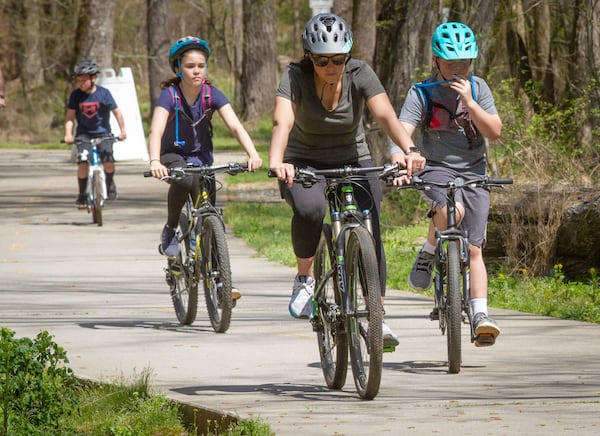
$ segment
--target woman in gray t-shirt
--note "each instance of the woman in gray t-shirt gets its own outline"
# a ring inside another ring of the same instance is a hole
[[[400,163],[411,171],[421,169],[425,159],[411,150],[412,140],[400,123],[380,81],[371,68],[364,62],[350,58],[352,34],[345,21],[334,14],[318,14],[309,21],[302,36],[305,54],[301,61],[290,65],[283,73],[275,97],[274,124],[269,152],[270,168],[278,177],[283,197],[293,209],[292,228],[292,243],[297,260],[298,271],[294,283],[289,309],[292,316],[305,318],[310,316],[312,309],[311,298],[314,288],[312,265],[325,215],[324,187],[321,183],[309,188],[293,183],[294,167],[328,168],[346,165],[359,166],[373,166],[366,140],[362,116],[365,104],[379,125],[406,153]],[[365,183],[365,189],[356,190],[358,205],[369,209],[373,197],[375,204],[373,215],[373,229],[380,266],[380,275],[383,295],[385,291],[385,258],[379,227],[379,206],[383,196],[377,180]],[[384,323],[384,344],[398,344],[397,338]]]

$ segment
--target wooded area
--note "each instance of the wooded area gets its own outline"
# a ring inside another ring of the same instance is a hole
[[[139,87],[147,88],[151,103],[156,99],[158,83],[170,75],[166,62],[168,46],[181,35],[198,35],[208,40],[213,51],[211,61],[233,81],[234,95],[229,96],[244,115],[253,119],[264,115],[272,108],[272,94],[278,79],[278,56],[284,59],[297,59],[302,55],[299,34],[310,15],[309,0],[112,0],[2,0],[0,8],[0,62],[9,81],[18,83],[18,89],[31,93],[57,91],[57,84],[64,84],[74,63],[81,58],[94,58],[104,67],[132,66]],[[410,83],[429,71],[431,52],[429,46],[431,32],[437,24],[445,19],[466,22],[476,31],[481,54],[474,67],[475,73],[484,76],[493,85],[510,78],[514,98],[525,104],[527,110],[538,112],[584,95],[590,105],[578,115],[578,140],[571,145],[590,143],[594,137],[600,99],[599,74],[600,30],[600,0],[574,0],[570,2],[547,0],[423,0],[335,0],[333,10],[351,22],[355,37],[354,56],[372,62],[397,108]]]

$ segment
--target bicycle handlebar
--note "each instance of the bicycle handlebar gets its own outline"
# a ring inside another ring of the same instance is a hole
[[[410,184],[399,187],[402,188],[409,188],[426,189],[432,187],[447,188],[459,188],[467,186],[484,187],[495,187],[513,183],[513,178],[496,178],[485,175],[472,179],[465,179],[460,177],[448,182],[443,182],[425,181],[417,175],[413,175]]]
[[[360,167],[346,166],[337,168],[325,169],[315,169],[295,168],[295,172],[294,181],[299,182],[306,185],[311,186],[320,181],[319,176],[323,177],[327,179],[348,178],[356,176],[364,176],[373,173],[379,172],[378,178],[384,180],[389,184],[396,178],[406,174],[408,171],[399,169],[397,163],[391,164],[387,163],[381,166],[365,167]],[[269,170],[268,177],[277,177],[273,171]]]
[[[217,165],[208,165],[196,167],[179,167],[169,168],[169,175],[165,178],[180,179],[187,175],[198,174],[204,176],[208,176],[220,173],[226,173],[232,175],[244,172],[248,170],[248,165],[245,163],[239,163],[234,162],[230,163]],[[151,171],[146,171],[142,174],[146,177],[152,177]]]
[[[74,140],[72,144],[79,142],[77,141],[84,142],[93,143],[94,140],[102,142],[102,141],[107,140],[111,140],[115,142],[118,142],[118,137],[113,134],[114,133],[110,133],[105,135],[91,138],[81,137],[83,136],[78,136],[74,137]],[[60,143],[66,143],[63,138],[62,140],[61,138]]]

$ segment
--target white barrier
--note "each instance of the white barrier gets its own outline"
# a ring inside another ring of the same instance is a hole
[[[110,91],[124,117],[124,121],[127,135],[127,140],[120,142],[116,142],[114,146],[114,156],[116,161],[127,160],[149,160],[149,158],[137,96],[135,85],[131,68],[123,67],[117,76],[113,68],[105,68],[101,70],[97,80],[97,84],[106,88]],[[118,135],[120,131],[117,121],[111,113],[110,123],[113,134]]]

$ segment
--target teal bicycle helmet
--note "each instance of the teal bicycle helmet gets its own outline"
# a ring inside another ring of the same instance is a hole
[[[476,59],[478,55],[478,49],[475,36],[472,30],[464,24],[457,22],[441,23],[435,30],[432,37],[432,51],[433,55],[442,59],[447,60]]]
[[[321,13],[316,15],[309,20],[302,34],[303,45],[305,52],[309,52],[315,54],[349,54],[353,44],[352,33],[346,22],[338,15]]]
[[[180,62],[181,58],[185,52],[194,49],[200,50],[205,53],[207,62],[210,55],[210,49],[207,42],[203,39],[190,36],[188,36],[178,39],[169,50],[169,63],[174,73],[178,71],[175,69],[180,67]]]

